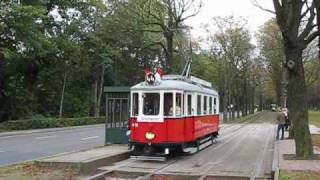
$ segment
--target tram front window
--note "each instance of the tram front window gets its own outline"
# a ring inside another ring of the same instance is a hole
[[[157,115],[159,114],[160,104],[160,94],[158,93],[144,93],[142,97],[143,97],[143,114],[146,115]]]

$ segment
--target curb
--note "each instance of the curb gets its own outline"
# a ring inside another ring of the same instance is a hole
[[[105,180],[105,176],[113,171],[111,170],[109,171],[105,171],[89,177],[83,179],[86,180]]]
[[[273,159],[272,164],[272,179],[274,180],[278,180],[279,176],[279,171],[280,173],[279,166],[279,141],[275,140],[274,143]],[[277,126],[275,126],[276,131],[277,130]]]
[[[52,161],[54,162],[46,161],[42,161],[46,159],[40,159],[35,161],[35,164],[38,166],[50,167],[57,168],[63,168],[70,167],[79,170],[80,174],[89,174],[96,171],[99,167],[113,164],[113,163],[121,161],[129,158],[130,152],[131,151],[125,151],[127,152],[123,152],[109,156],[104,156],[84,161],[74,162],[66,162]],[[62,153],[51,157],[54,157],[68,154],[77,153],[77,152],[71,152],[67,153]],[[77,151],[80,152],[82,151]]]
[[[80,126],[73,126],[69,127],[55,128],[39,129],[27,130],[18,131],[6,132],[0,133],[0,137],[16,136],[32,134],[33,133],[43,133],[50,132],[65,131],[75,129],[80,129],[91,128],[98,127],[104,125],[105,125],[105,123],[101,123],[101,124],[90,125]]]

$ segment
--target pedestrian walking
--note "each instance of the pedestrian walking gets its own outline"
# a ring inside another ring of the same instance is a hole
[[[285,131],[288,131],[289,129],[290,123],[288,115],[288,109],[286,108],[282,108],[282,112],[285,114],[285,123],[286,121],[285,126]]]
[[[286,122],[286,118],[284,113],[280,111],[279,113],[278,111],[277,118],[277,125],[278,123],[277,134],[276,139],[279,140],[279,135],[281,130],[281,140],[284,139],[284,130]]]

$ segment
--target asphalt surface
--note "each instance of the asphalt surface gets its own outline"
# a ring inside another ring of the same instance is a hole
[[[102,125],[97,125],[75,128],[50,132],[37,132],[26,134],[19,134],[8,136],[0,136],[0,166],[3,166],[22,162],[32,160],[39,159],[58,154],[68,152],[90,149],[96,147],[104,145],[105,127],[103,123]]]
[[[121,172],[142,172],[168,176],[171,175],[175,176],[180,175],[182,179],[186,179],[191,176],[205,177],[203,176],[212,177],[218,176],[226,177],[230,176],[237,177],[247,177],[247,179],[270,179],[271,177],[276,125],[271,122],[275,120],[275,114],[267,112],[255,117],[253,121],[243,123],[231,124],[227,124],[223,125],[220,132],[221,133],[216,143],[197,153],[192,155],[183,156],[176,159],[172,159],[164,163],[139,161],[130,159],[120,162],[113,167],[105,167],[106,170],[111,170]]]

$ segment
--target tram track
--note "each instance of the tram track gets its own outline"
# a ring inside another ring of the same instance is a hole
[[[268,145],[272,143],[272,137],[273,139],[272,133],[273,135],[272,131],[274,131],[274,128],[270,128],[267,134],[268,134],[268,138],[266,142],[265,144],[264,142],[263,148],[261,150],[261,156],[257,159],[256,164],[253,170],[251,175],[250,180],[253,180],[257,179],[258,175],[261,174],[263,161],[263,158],[266,156]],[[271,174],[270,175],[271,177]]]
[[[215,174],[210,174],[210,170],[214,168],[230,158],[232,154],[236,153],[237,149],[241,147],[241,143],[252,136],[255,136],[254,131],[255,133],[259,127],[260,129],[259,123],[255,124],[254,122],[263,120],[264,116],[264,113],[260,113],[254,118],[250,118],[244,123],[238,124],[229,124],[225,127],[221,129],[223,136],[219,137],[217,142],[198,152],[193,154],[174,158],[162,163],[156,162],[142,162],[138,160],[132,160],[128,159],[118,163],[114,166],[110,167],[106,167],[107,171],[100,179],[121,179],[125,180],[134,179],[138,180],[155,179],[178,179],[176,180],[183,179],[227,179],[270,179],[269,176],[261,177],[260,175],[263,167],[262,163],[265,156],[268,151],[268,146],[272,140],[272,135],[269,135],[266,142],[264,143],[259,151],[260,157],[255,162],[251,174],[247,175],[239,175]],[[202,172],[198,173],[191,173],[177,170],[176,173],[173,169],[180,166],[179,164],[183,165],[192,162],[193,162],[194,169],[199,169],[198,164],[204,163],[207,167]],[[212,152],[217,152],[219,151],[225,154],[219,158],[221,159],[216,159],[212,162],[207,159],[211,159],[206,155]],[[272,130],[269,130],[264,133],[272,134]],[[231,147],[230,149],[224,150],[227,147]],[[196,162],[192,160],[197,159]]]
[[[129,159],[123,161],[119,164],[113,167],[108,169],[103,175],[103,177],[95,179],[95,180],[106,179],[111,179],[109,180],[118,179],[126,179],[145,180],[149,179],[166,178],[170,178],[174,177],[176,179],[183,179],[186,177],[190,178],[190,176],[176,173],[174,174],[169,174],[159,173],[163,170],[167,168],[171,165],[179,161],[181,157],[177,157],[179,158],[174,160],[169,160],[169,162],[164,162],[166,163],[164,166],[154,170],[151,172],[143,172],[127,171],[121,170],[121,167],[128,166],[132,165],[136,163],[140,163],[140,161],[139,160],[135,160]],[[233,131],[233,135],[228,137],[229,141],[223,142],[224,143],[218,145],[215,149],[221,147],[226,144],[233,139],[231,138],[240,134],[239,133],[238,130],[242,128],[239,128],[235,131]],[[196,175],[198,176],[193,176],[193,178],[198,179],[202,177],[201,175]],[[200,152],[205,149],[203,149],[200,151],[189,155],[193,155],[196,154]],[[191,156],[186,156],[183,158],[187,159]]]

